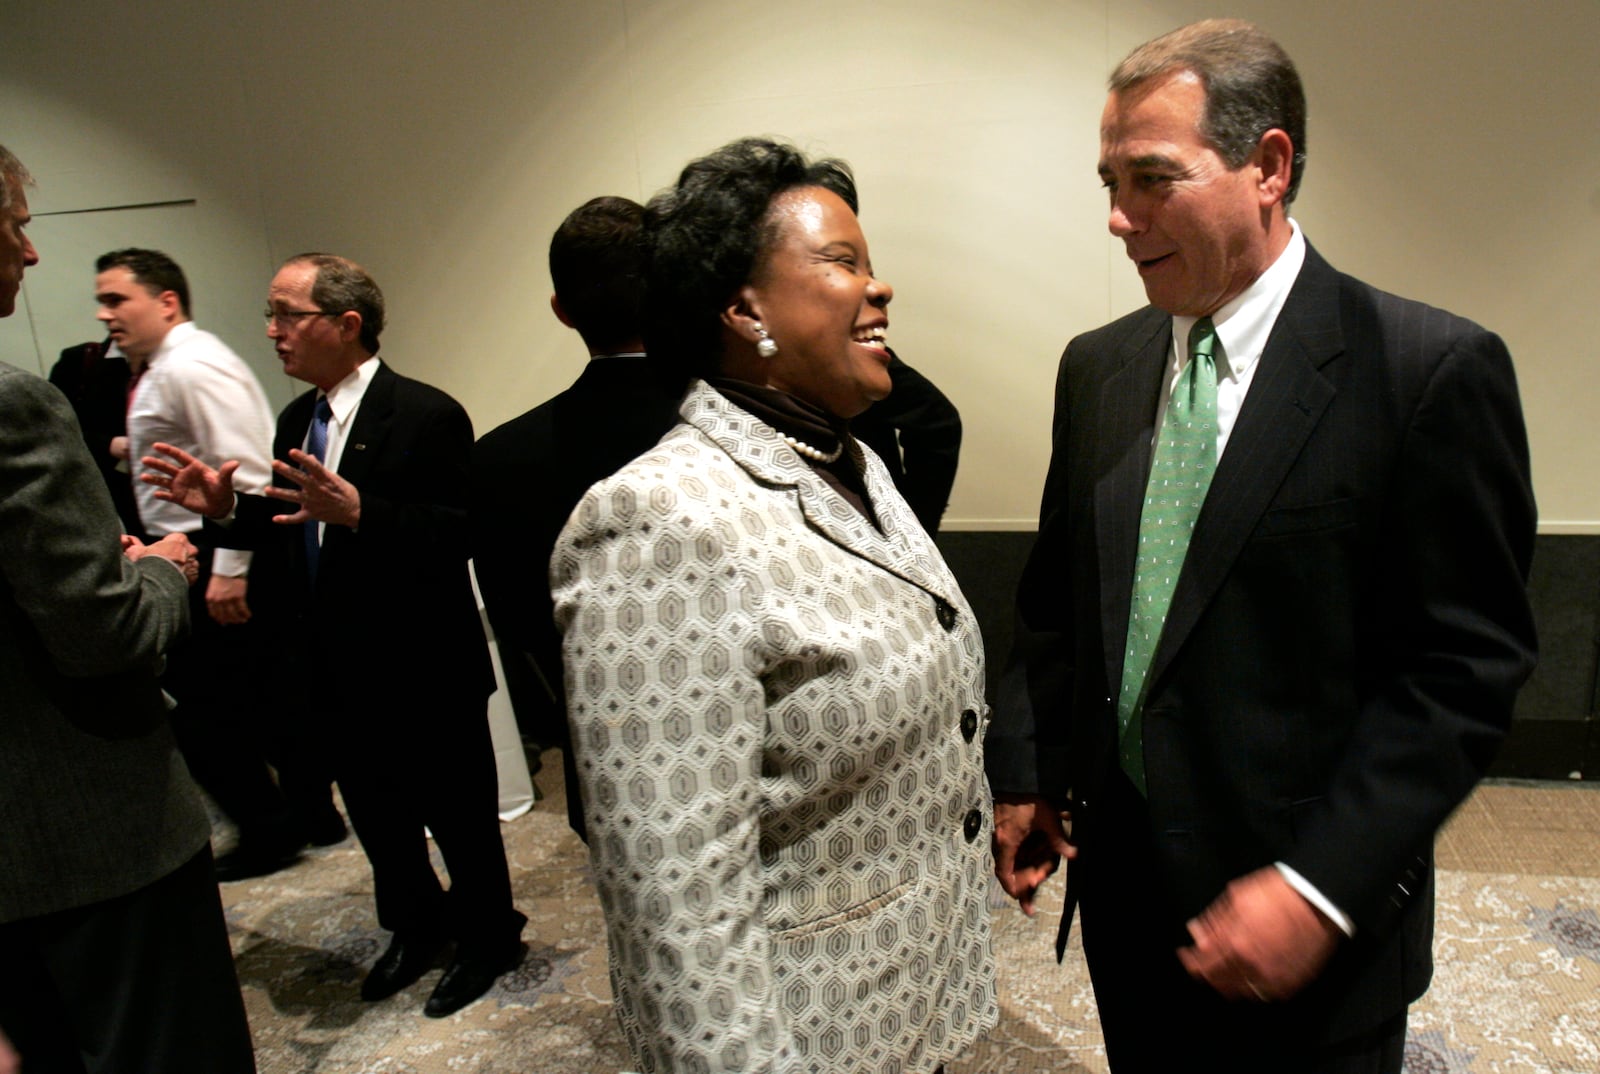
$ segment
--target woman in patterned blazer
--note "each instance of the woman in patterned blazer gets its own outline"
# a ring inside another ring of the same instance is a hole
[[[847,420],[889,392],[886,308],[893,289],[873,276],[849,170],[841,161],[809,162],[792,147],[751,138],[695,161],[648,207],[650,360],[674,362],[694,376],[678,425],[653,449],[589,491],[564,529],[551,562],[557,621],[563,627],[571,730],[609,943],[617,1011],[640,1071],[932,1074],[995,1023],[997,1010],[986,900],[991,804],[983,776],[984,672],[979,628],[954,579],[876,456],[849,435]]]

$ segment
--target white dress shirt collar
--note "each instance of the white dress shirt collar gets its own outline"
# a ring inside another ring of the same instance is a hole
[[[1227,361],[1218,371],[1219,379],[1230,378],[1237,382],[1248,376],[1261,355],[1272,329],[1305,260],[1306,243],[1297,223],[1290,219],[1291,236],[1283,252],[1252,284],[1211,316]],[[1173,337],[1179,369],[1187,362],[1187,341],[1190,330],[1199,318],[1184,316],[1173,316]]]
[[[346,441],[350,432],[354,417],[381,363],[375,354],[364,361],[326,394],[331,414],[325,453],[325,465],[331,470],[338,471]]]
[[[145,359],[144,366],[146,370],[154,368],[160,358],[171,351],[194,334],[199,329],[191,319],[172,325],[155,350]]]
[[[1304,263],[1306,243],[1297,225],[1291,220],[1291,237],[1284,251],[1250,286],[1211,316],[1226,360],[1217,365],[1217,399],[1218,459],[1223,456],[1273,326]],[[1172,343],[1168,354],[1166,384],[1158,402],[1155,428],[1157,435],[1162,426],[1170,394],[1187,362],[1187,336],[1198,318],[1187,316],[1172,317]]]

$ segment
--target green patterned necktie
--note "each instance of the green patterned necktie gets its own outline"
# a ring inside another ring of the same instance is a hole
[[[1140,521],[1138,547],[1120,693],[1118,700],[1119,751],[1122,767],[1142,794],[1146,793],[1142,731],[1144,687],[1193,530],[1212,479],[1217,459],[1217,379],[1214,355],[1219,343],[1210,317],[1195,322],[1188,339],[1189,360],[1173,388],[1155,449]]]

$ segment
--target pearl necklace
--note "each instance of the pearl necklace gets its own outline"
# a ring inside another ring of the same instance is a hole
[[[835,462],[841,457],[844,446],[842,440],[837,448],[830,453],[826,452],[786,434],[782,434],[782,439],[799,455],[825,465],[830,465]]]

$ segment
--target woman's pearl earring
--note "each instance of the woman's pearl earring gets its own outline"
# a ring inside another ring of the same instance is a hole
[[[755,322],[754,327],[759,337],[756,346],[758,355],[764,359],[770,359],[777,355],[779,349],[777,343],[773,340],[768,332],[760,322]]]

